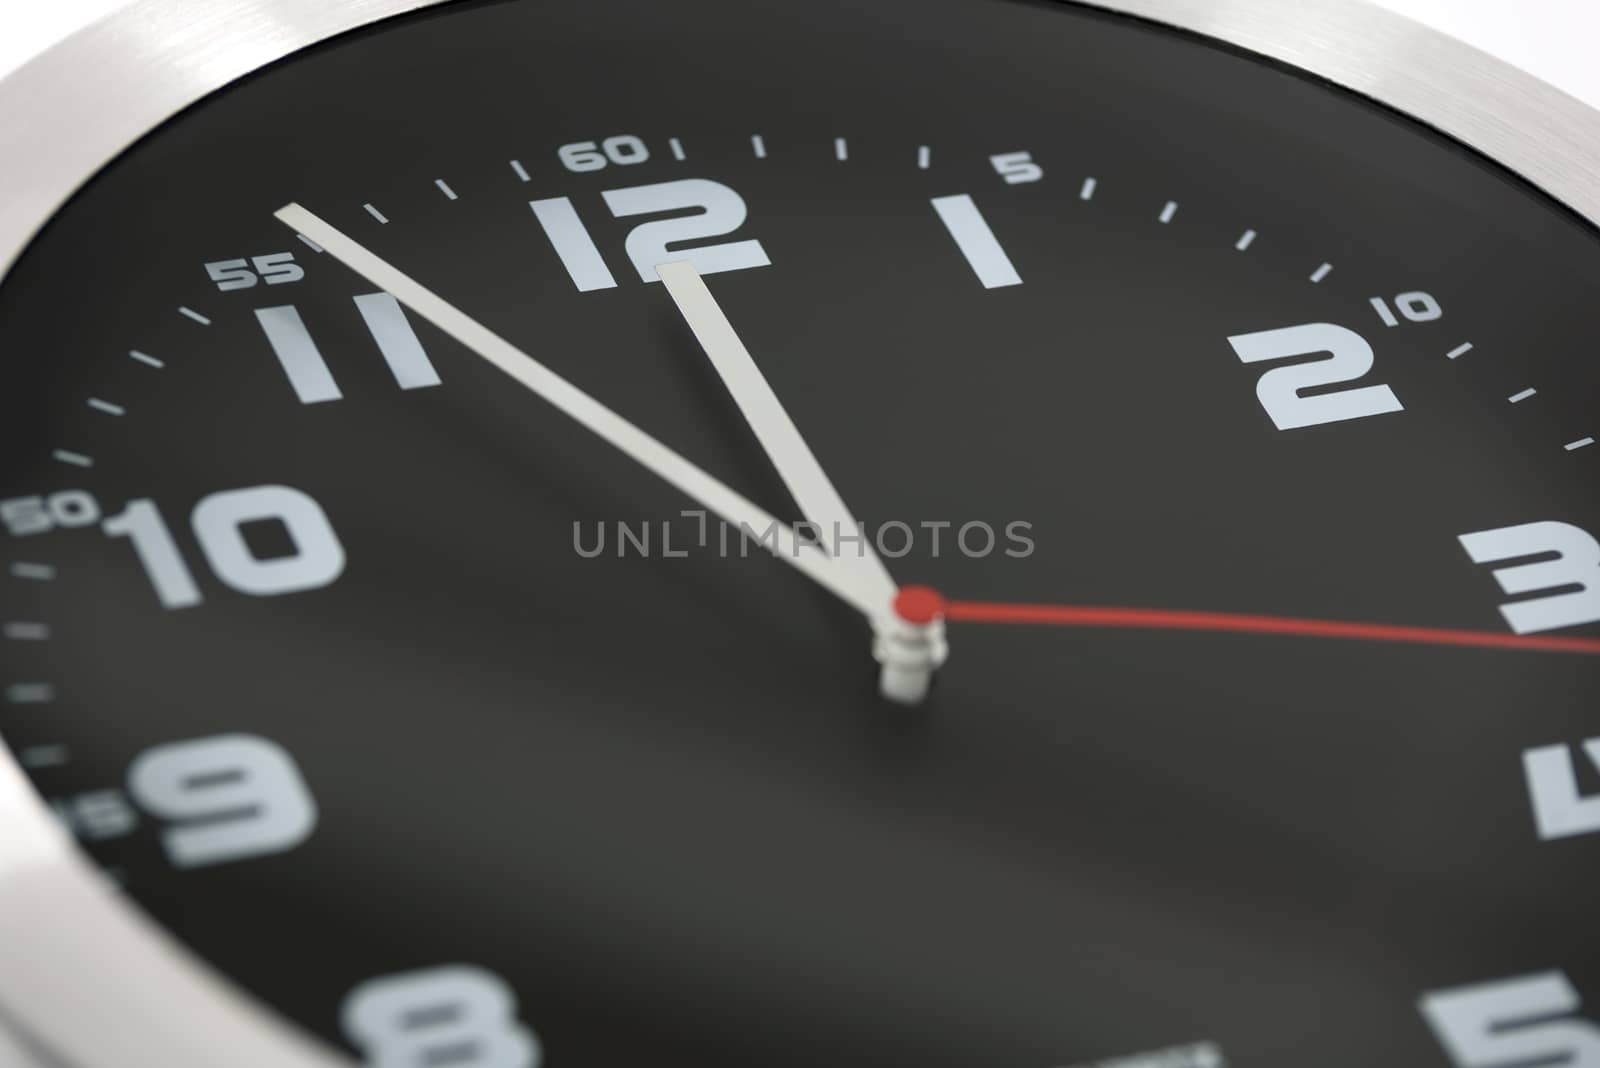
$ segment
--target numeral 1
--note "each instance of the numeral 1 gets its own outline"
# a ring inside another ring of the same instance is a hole
[[[985,288],[1000,288],[1022,284],[1022,279],[969,194],[934,198],[931,202],[935,211],[966,260]]]
[[[616,287],[617,283],[605,263],[600,252],[578,216],[569,197],[558,197],[529,202],[530,206],[574,284],[581,293]]]
[[[131,540],[136,554],[154,588],[160,603],[166,609],[179,609],[201,604],[202,597],[193,577],[156,505],[148,499],[130,501],[121,514],[107,518],[102,525],[103,532],[110,537],[126,537]]]

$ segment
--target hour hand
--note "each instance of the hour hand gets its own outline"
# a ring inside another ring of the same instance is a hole
[[[869,615],[875,631],[875,657],[881,662],[880,691],[885,698],[912,705],[926,698],[933,673],[947,656],[942,617],[907,610],[912,602],[898,586],[858,524],[692,263],[681,261],[658,265],[657,273],[805,517],[816,527],[828,544],[828,555],[880,608]],[[856,551],[840,553],[843,532],[849,532]]]
[[[857,573],[865,587],[876,591],[878,603],[887,610],[899,589],[870,543],[864,539],[854,540],[857,551],[839,553],[840,533],[858,536],[858,524],[692,263],[681,261],[658,265],[657,273],[805,517],[821,531],[830,553],[839,563]]]

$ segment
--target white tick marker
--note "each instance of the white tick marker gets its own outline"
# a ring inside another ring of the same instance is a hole
[[[354,302],[401,389],[423,388],[440,385],[440,379],[397,299],[386,291],[353,297]]]
[[[1164,224],[1170,223],[1177,213],[1179,205],[1174,201],[1168,201],[1165,205],[1159,217],[1159,221]]]
[[[155,358],[137,350],[132,350],[127,354],[131,358],[148,366],[159,369],[164,368],[165,364],[162,360]]]
[[[300,402],[306,404],[340,400],[342,394],[294,305],[256,308],[256,317]]]
[[[1533,397],[1537,394],[1537,390],[1533,388],[1529,388],[1512,395],[1508,398],[1509,403],[1516,404]]]
[[[98,398],[90,397],[87,402],[88,406],[93,409],[115,416],[122,416],[126,414],[126,408]]]
[[[13,704],[39,704],[52,702],[56,696],[54,686],[48,683],[17,683],[7,687],[5,691],[6,702]]]
[[[66,450],[58,449],[53,451],[52,455],[57,461],[71,465],[86,468],[93,467],[93,459],[83,454]]]
[[[762,135],[753,135],[751,139],[752,148],[755,158],[762,159],[767,158],[767,150],[764,139]]]
[[[567,272],[580,293],[616,287],[616,282],[576,212],[569,198],[559,197],[529,202],[531,207]]]
[[[519,160],[514,159],[510,161],[510,166],[520,181],[525,182],[531,181],[529,174]]]
[[[686,157],[685,151],[679,138],[673,137],[669,139],[669,148],[675,160],[680,161],[684,161]]]
[[[17,641],[44,641],[49,640],[51,632],[48,624],[33,622],[19,622],[5,622],[2,632],[5,639]]]
[[[27,562],[13,562],[10,566],[9,571],[12,576],[17,578],[38,581],[52,581],[56,576],[56,569],[50,565]]]
[[[1248,250],[1258,236],[1255,230],[1249,229],[1242,234],[1234,246],[1240,252]]]
[[[848,150],[847,139],[840,137],[834,140],[836,161],[846,161],[848,158]]]
[[[1452,360],[1458,359],[1460,357],[1473,350],[1474,347],[1472,343],[1465,343],[1447,352],[1447,357]]]
[[[23,749],[20,754],[20,762],[25,768],[34,769],[61,766],[68,762],[68,748],[64,745],[52,745],[34,746]]]
[[[389,222],[388,218],[371,203],[364,203],[363,207],[375,220],[381,224],[386,224]]]
[[[924,170],[930,169],[931,165],[931,147],[925,145],[919,147],[918,151],[917,162],[918,168]]]
[[[449,200],[454,201],[459,199],[457,195],[449,185],[442,179],[436,179],[434,184]]]
[[[930,203],[985,288],[999,288],[1022,284],[1022,280],[992,231],[968,194],[935,198]]]
[[[296,234],[297,238],[303,242],[315,252],[320,254],[324,251],[322,247],[312,240],[304,235]]]
[[[211,325],[211,319],[202,314],[187,307],[182,306],[178,308],[179,313],[201,325],[207,326]]]
[[[1310,279],[1311,283],[1320,283],[1332,272],[1333,268],[1331,264],[1325,262],[1311,274]]]
[[[1087,177],[1084,181],[1081,187],[1079,196],[1081,200],[1088,201],[1092,199],[1097,189],[1097,180],[1093,177]]]
[[[1569,443],[1564,446],[1565,451],[1575,451],[1595,444],[1595,439],[1592,437],[1585,437]]]

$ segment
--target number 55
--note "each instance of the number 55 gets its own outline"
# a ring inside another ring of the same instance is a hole
[[[292,251],[253,257],[249,262],[239,259],[209,262],[204,265],[208,275],[223,292],[254,287],[260,280],[269,285],[292,283],[304,278],[304,269],[295,262]]]
[[[1420,1010],[1457,1068],[1510,1068],[1536,1064],[1561,1065],[1565,1068],[1600,1068],[1600,1027],[1584,1020],[1556,1020],[1551,1017],[1572,1015],[1580,1007],[1580,997],[1564,973],[1554,971],[1425,994],[1420,1001]]]

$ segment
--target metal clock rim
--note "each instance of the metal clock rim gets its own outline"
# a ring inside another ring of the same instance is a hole
[[[248,998],[126,902],[83,856],[34,791],[8,750],[0,748],[0,939],[9,949],[0,962],[0,1020],[54,1056],[87,1068],[116,1065],[208,1063],[223,1048],[232,1068],[336,1068],[349,1062]],[[0,80],[0,142],[14,161],[0,205],[0,280],[33,237],[79,187],[130,145],[185,108],[239,78],[335,35],[446,0],[134,0]],[[1200,35],[1308,72],[1430,125],[1518,175],[1594,225],[1600,226],[1600,113],[1533,76],[1433,29],[1362,0],[1072,0]]]

